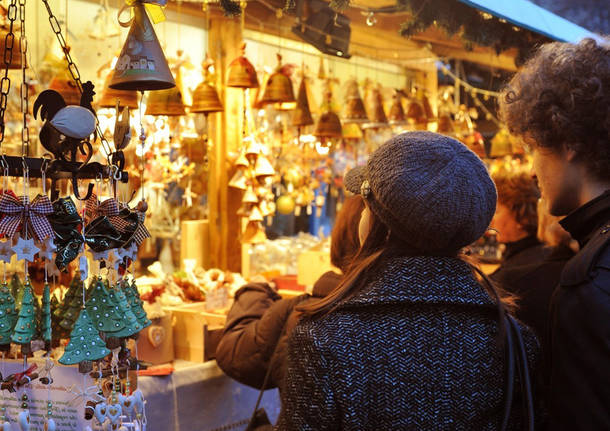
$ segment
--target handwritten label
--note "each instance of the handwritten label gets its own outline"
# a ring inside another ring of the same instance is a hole
[[[68,431],[83,430],[90,423],[84,419],[84,403],[83,398],[76,395],[83,390],[83,384],[90,387],[94,381],[87,375],[84,380],[77,367],[69,367],[56,364],[51,371],[54,382],[49,387],[36,380],[12,393],[5,390],[0,392],[0,407],[6,407],[6,413],[11,424],[11,431],[21,431],[17,422],[19,413],[23,410],[21,398],[25,392],[28,396],[28,402],[31,420],[30,431],[44,431],[44,425],[46,416],[49,393],[52,404],[52,416],[56,424],[56,431]],[[11,374],[21,372],[23,368],[23,362],[4,361],[2,367],[3,375],[7,376]],[[44,369],[44,362],[36,361],[28,361],[38,363],[38,370]],[[72,386],[75,393],[69,392]]]

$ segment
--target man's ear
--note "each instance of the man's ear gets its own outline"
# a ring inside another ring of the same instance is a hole
[[[577,155],[577,151],[573,149],[572,145],[566,144],[564,144],[564,152],[566,161],[571,162],[575,160]]]

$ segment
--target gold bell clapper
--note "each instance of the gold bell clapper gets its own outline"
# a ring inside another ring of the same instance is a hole
[[[158,90],[173,88],[176,84],[151,22],[147,14],[144,4],[141,0],[135,0],[132,4],[124,6],[119,13],[132,7],[133,13],[133,18],[127,22],[118,21],[121,26],[130,28],[128,35],[118,60],[115,66],[113,76],[109,86],[114,89],[139,91]],[[148,0],[146,3],[155,3]]]
[[[295,107],[294,103],[295,99],[293,89],[292,82],[290,78],[290,72],[291,66],[282,66],[281,62],[282,58],[280,54],[277,54],[278,64],[277,68],[268,78],[262,98],[260,102],[263,106],[268,104],[275,103],[279,104],[278,108],[282,109],[282,104],[289,106]]]
[[[49,85],[49,89],[54,90],[61,94],[62,97],[67,105],[80,105],[81,94],[76,84],[68,72],[65,70],[54,76]]]
[[[110,81],[113,75],[109,74],[106,78],[102,92],[101,97],[97,103],[98,108],[116,108],[117,99],[122,107],[128,107],[131,109],[138,109],[138,96],[136,91],[128,90],[117,90],[109,87]]]
[[[196,88],[193,93],[193,101],[189,111],[192,113],[201,113],[206,114],[223,111],[224,108],[217,91],[213,84],[212,73],[214,63],[208,54],[203,64],[203,73],[204,79]]]
[[[347,83],[346,96],[346,106],[343,118],[343,123],[366,123],[369,119],[365,109],[364,103],[360,95],[357,82],[354,78]]]
[[[404,125],[408,124],[405,112],[402,104],[402,100],[401,95],[397,92],[395,92],[390,110],[388,115],[389,123],[394,126]]]
[[[259,88],[259,83],[255,68],[245,56],[245,50],[246,44],[244,43],[241,47],[242,55],[232,61],[229,66],[226,85],[229,87],[240,88]]]
[[[306,78],[302,75],[297,98],[296,107],[293,113],[292,125],[299,128],[308,126],[314,124],[313,118],[312,117],[308,98],[307,93],[307,85]]]
[[[383,104],[383,100],[379,86],[380,85],[375,85],[371,90],[369,96],[369,122],[365,124],[361,127],[369,129],[388,127],[388,120],[384,108]]]

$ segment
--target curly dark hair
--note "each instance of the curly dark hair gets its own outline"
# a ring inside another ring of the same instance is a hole
[[[522,137],[526,144],[560,150],[564,145],[575,151],[579,160],[583,162],[597,179],[610,180],[610,38],[602,38],[599,42],[591,38],[586,38],[577,44],[555,42],[542,45],[509,82],[500,99],[500,115],[512,133]]]
[[[533,177],[525,168],[521,169],[516,168],[513,170],[502,170],[493,174],[492,177],[496,186],[499,203],[507,207],[511,212],[516,220],[529,235],[533,235],[537,232],[538,226],[537,204],[540,196],[539,190]]]

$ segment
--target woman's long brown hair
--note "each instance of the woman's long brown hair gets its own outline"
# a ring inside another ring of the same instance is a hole
[[[367,237],[339,285],[329,294],[318,301],[308,302],[296,307],[302,317],[312,317],[321,316],[334,310],[340,302],[354,295],[367,284],[369,275],[373,274],[381,262],[386,258],[400,256],[418,256],[428,254],[409,247],[405,242],[393,236],[386,226],[373,212],[369,210],[370,218],[370,231]],[[476,265],[472,259],[457,252],[444,255],[459,258],[469,264],[475,277],[492,298],[496,300],[501,326],[503,321],[504,311],[514,308],[514,299],[488,279],[485,275]]]

